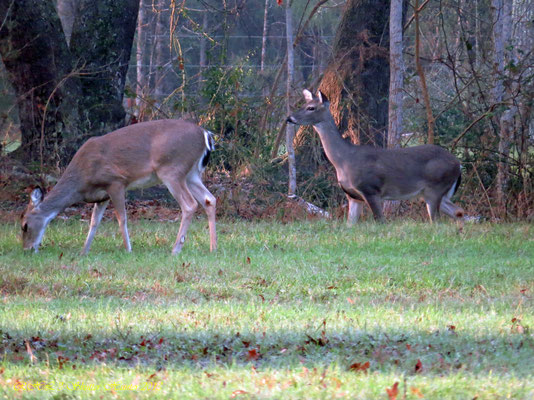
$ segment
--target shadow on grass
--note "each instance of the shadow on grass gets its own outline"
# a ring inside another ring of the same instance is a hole
[[[189,368],[194,369],[207,369],[215,367],[246,366],[250,365],[257,369],[318,368],[334,365],[347,370],[356,370],[369,361],[369,367],[361,367],[363,372],[379,371],[411,375],[416,374],[433,376],[463,373],[527,377],[532,376],[531,362],[534,358],[534,339],[530,333],[517,328],[517,333],[475,336],[456,332],[456,327],[450,326],[444,331],[398,330],[325,330],[321,328],[311,331],[299,330],[231,333],[211,330],[183,330],[147,331],[143,332],[126,329],[105,335],[97,331],[66,330],[62,328],[60,332],[40,332],[38,328],[32,334],[24,333],[8,324],[1,328],[0,350],[3,367],[45,363],[51,367],[64,368],[90,367],[102,364],[118,367],[142,367],[159,369]]]

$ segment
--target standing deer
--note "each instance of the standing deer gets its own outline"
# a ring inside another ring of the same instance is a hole
[[[328,159],[336,169],[338,183],[347,196],[349,205],[347,222],[350,227],[359,219],[364,201],[368,204],[373,213],[375,220],[383,221],[382,200],[397,200],[408,199],[421,194],[425,200],[430,221],[433,222],[440,210],[452,218],[459,219],[463,217],[464,211],[450,201],[461,181],[460,162],[451,153],[440,147],[433,145],[424,145],[399,149],[385,149],[366,146],[354,145],[343,139],[338,130],[329,109],[330,103],[324,94],[318,90],[317,97],[305,88],[303,92],[306,102],[304,107],[287,118],[288,122],[300,125],[312,125],[318,134]]]
[[[128,233],[125,203],[125,192],[129,189],[147,187],[163,182],[181,207],[182,217],[178,235],[172,251],[173,255],[180,252],[186,237],[186,233],[199,202],[208,216],[211,252],[216,250],[217,242],[215,221],[216,199],[204,186],[201,176],[214,147],[211,133],[193,123],[182,120],[172,120],[168,119],[140,123],[122,128],[102,136],[89,139],[76,153],[55,187],[45,196],[40,188],[34,189],[30,196],[30,203],[21,218],[23,249],[33,249],[37,252],[48,223],[68,206],[82,201],[94,203],[89,232],[82,253],[86,254],[89,250],[93,239],[109,201],[113,203],[126,250],[132,251]]]

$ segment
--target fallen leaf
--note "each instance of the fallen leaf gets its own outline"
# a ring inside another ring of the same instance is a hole
[[[415,373],[421,373],[423,369],[423,367],[422,363],[420,359],[418,359],[416,364],[415,367]]]
[[[421,398],[423,398],[424,397],[421,391],[416,387],[412,387],[411,390],[412,394],[413,394],[418,397]]]
[[[259,351],[258,353],[257,349],[253,348],[254,349],[249,350],[247,356],[247,360],[249,361],[253,361],[257,360],[260,356]]]
[[[366,373],[370,366],[370,362],[368,361],[364,363],[359,363],[357,362],[350,365],[349,369],[356,372],[362,372]]]
[[[230,397],[233,398],[237,397],[239,395],[248,394],[248,392],[243,390],[237,390],[233,392]]]
[[[355,304],[355,301],[349,297],[347,297],[347,302],[348,300],[349,304]]]
[[[386,388],[386,391],[390,400],[395,400],[397,399],[398,391],[398,386],[399,382],[395,382],[391,388]]]

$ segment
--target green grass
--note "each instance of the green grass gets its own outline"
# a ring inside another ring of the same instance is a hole
[[[453,224],[398,222],[386,224],[363,223],[349,230],[340,220],[292,223],[219,222],[219,251],[210,254],[205,219],[193,223],[183,251],[177,258],[170,254],[178,227],[176,223],[132,221],[130,225],[133,253],[127,254],[120,247],[122,241],[115,221],[103,222],[88,256],[79,257],[87,229],[86,222],[55,220],[47,230],[40,254],[23,253],[15,223],[0,226],[0,398],[101,399],[106,398],[148,399],[157,398],[227,398],[328,399],[334,398],[389,399],[386,389],[399,382],[397,399],[473,399],[534,399],[534,226],[525,224],[468,224],[460,235]],[[369,367],[355,368],[369,361]]]

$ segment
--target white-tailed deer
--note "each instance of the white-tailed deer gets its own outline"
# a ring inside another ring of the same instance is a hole
[[[288,122],[300,125],[312,125],[319,135],[326,155],[335,168],[338,182],[348,198],[349,208],[347,223],[351,225],[359,219],[364,201],[371,207],[375,220],[383,220],[382,200],[397,200],[408,199],[421,194],[426,202],[430,222],[434,221],[440,210],[449,216],[458,219],[463,217],[464,211],[449,200],[457,189],[461,180],[460,161],[443,148],[433,145],[424,145],[399,149],[386,149],[355,145],[342,138],[329,109],[330,103],[324,94],[319,91],[315,97],[309,90],[304,90],[305,106],[287,118]]]
[[[110,199],[114,206],[126,250],[132,251],[128,233],[125,203],[125,192],[129,189],[147,187],[163,182],[181,207],[182,217],[177,238],[172,251],[173,255],[180,252],[186,237],[186,233],[199,202],[208,216],[211,252],[216,250],[217,242],[215,221],[216,199],[204,186],[201,176],[214,147],[211,133],[193,123],[182,120],[157,120],[135,124],[89,140],[81,146],[56,185],[46,196],[40,188],[34,189],[30,196],[30,203],[21,218],[23,249],[33,249],[37,252],[48,223],[68,206],[82,201],[94,203],[89,232],[82,253],[86,254],[89,250],[96,231]]]

